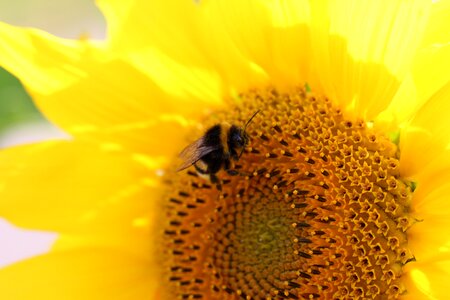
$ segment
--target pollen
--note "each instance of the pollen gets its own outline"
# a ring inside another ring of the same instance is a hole
[[[376,131],[363,120],[350,120],[325,97],[311,93],[302,87],[286,92],[270,89],[249,91],[240,95],[241,104],[234,109],[216,114],[210,125],[223,121],[242,126],[255,111],[260,111],[246,130],[250,137],[248,146],[234,167],[235,172],[219,171],[220,188],[192,168],[179,173],[168,172],[164,211],[165,220],[162,237],[164,241],[162,276],[167,279],[167,299],[287,299],[395,299],[406,292],[402,279],[402,267],[415,259],[408,247],[407,230],[416,222],[409,209],[412,193],[412,184],[401,177],[399,169],[399,149],[388,137]]]

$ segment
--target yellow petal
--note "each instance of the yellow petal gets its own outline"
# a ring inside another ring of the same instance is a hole
[[[196,118],[204,113],[206,108],[203,102],[196,102],[195,98],[172,98],[146,75],[120,58],[111,58],[110,53],[85,42],[64,40],[36,30],[18,28],[0,23],[0,63],[22,81],[39,107],[49,119],[70,133],[95,138],[96,131],[101,131],[103,136],[107,130],[110,139],[120,143],[123,136],[113,136],[118,128],[140,127],[150,121],[155,124],[157,117],[176,118],[182,115],[186,118]],[[123,142],[134,147],[144,147],[138,141],[129,138]],[[152,130],[149,136],[161,141],[162,134],[158,135],[160,131]],[[173,122],[173,131],[179,132],[180,124]]]
[[[439,253],[443,251],[450,251],[450,203],[447,198],[450,192],[450,174],[449,169],[444,169],[430,174],[419,181],[418,186],[413,195],[413,199],[411,209],[411,213],[419,220],[408,232],[409,245],[418,260],[431,259]]]
[[[309,27],[311,20],[310,3],[307,1],[292,0],[288,1],[263,2],[270,14],[271,20],[271,25],[269,28],[269,51],[271,56],[271,60],[277,71],[272,76],[274,81],[279,84],[292,85],[298,85],[309,81],[312,53],[310,31]]]
[[[199,34],[201,38],[199,40],[199,46],[204,56],[208,58],[210,66],[217,71],[221,78],[224,88],[224,94],[228,96],[253,88],[266,85],[270,80],[266,72],[253,58],[248,56],[243,49],[244,45],[237,43],[232,33],[230,33],[229,24],[233,24],[235,21],[228,21],[221,9],[222,3],[213,1],[200,2]],[[224,6],[228,13],[227,5]],[[230,2],[230,6],[233,6],[233,2]],[[227,17],[235,16],[232,14]],[[240,28],[245,30],[245,27]]]
[[[450,223],[448,214],[445,216],[438,214],[426,214],[424,215],[419,215],[421,221],[413,225],[413,227],[408,230],[408,247],[419,261],[431,259],[440,253],[444,251],[449,258],[450,256]]]
[[[99,4],[111,24],[110,33],[112,48],[116,51],[128,53],[128,58],[135,66],[148,73],[155,81],[173,91],[180,90],[196,89],[196,85],[200,84],[204,91],[209,91],[208,98],[215,103],[220,96],[219,89],[227,95],[268,83],[266,73],[270,75],[272,83],[286,84],[304,82],[308,71],[309,37],[306,25],[309,17],[309,9],[306,1],[282,3],[263,3],[259,1],[204,1],[197,3],[187,1],[175,3],[171,1],[153,2],[136,1],[125,4],[119,1],[100,1]],[[185,86],[174,86],[173,78],[183,77]],[[215,83],[210,83],[215,81],[220,82],[220,86]],[[158,18],[163,14],[167,18]],[[177,69],[170,67],[177,64]],[[142,36],[149,37],[143,41]]]
[[[158,162],[148,159],[145,166],[143,160],[116,150],[108,145],[93,145],[85,142],[67,141],[61,141],[10,148],[0,152],[0,214],[19,226],[58,231],[73,231],[97,218],[101,213],[109,210],[116,211],[124,201],[131,207],[145,207],[156,196],[151,187],[156,178],[155,171],[160,166]]]
[[[186,63],[190,62],[194,64],[203,60],[199,53],[195,51],[195,39],[199,37],[188,33],[194,33],[197,28],[196,19],[198,12],[198,4],[190,1],[143,1],[131,0],[126,2],[118,0],[97,0],[96,3],[105,16],[108,26],[108,45],[115,51],[121,53],[127,53],[136,51],[140,49],[157,45],[161,51],[181,62]]]
[[[155,242],[152,236],[160,230],[160,223],[163,222],[159,213],[163,204],[159,202],[161,190],[150,186],[157,185],[149,180],[145,186],[135,186],[128,189],[122,199],[101,207],[86,214],[83,219],[83,222],[69,232],[65,232],[59,235],[53,247],[54,250],[64,250],[82,247],[112,247],[145,258],[155,250]]]
[[[426,1],[379,1],[369,2],[357,1],[331,1],[326,3],[321,1],[312,1],[312,35],[314,54],[314,66],[317,70],[320,83],[327,94],[349,111],[354,111],[361,117],[371,120],[387,107],[395,94],[408,70],[425,28],[428,17],[430,3]]]
[[[433,1],[433,3],[430,18],[426,28],[425,34],[423,39],[421,43],[421,47],[425,48],[432,45],[439,44],[444,44],[450,42],[450,33],[447,29],[449,28],[450,22],[448,18],[450,10],[450,1],[446,0]]]
[[[419,99],[417,92],[417,87],[411,74],[407,74],[404,78],[390,104],[386,109],[376,116],[374,124],[380,131],[387,132],[396,132],[405,125],[428,99]]]
[[[305,82],[309,69],[310,42],[308,27],[309,17],[309,4],[305,1],[267,2],[255,1],[206,1],[201,5],[208,23],[202,28],[206,33],[205,40],[211,42],[211,37],[214,41],[217,37],[230,41],[243,57],[261,68],[269,75],[272,84],[279,85],[290,85]],[[215,61],[221,61],[220,52],[218,48],[214,53]],[[223,56],[228,52],[222,52]]]
[[[157,293],[157,283],[154,266],[147,260],[140,259],[128,254],[109,248],[85,248],[72,251],[52,253],[26,260],[0,270],[0,299],[27,300],[31,299],[42,300],[69,300],[90,299],[94,300],[121,299],[158,299]]]
[[[404,281],[407,287],[408,293],[400,299],[428,299],[433,300],[448,299],[448,282],[450,274],[449,270],[450,264],[450,258],[445,260],[436,261],[432,262],[428,261],[410,263],[405,266],[406,272]]]
[[[219,106],[222,102],[222,88],[218,74],[208,65],[207,56],[198,49],[199,44],[196,32],[198,25],[198,5],[193,2],[185,1],[180,2],[170,1],[129,1],[125,3],[121,1],[97,1],[100,7],[108,21],[110,50],[115,52],[148,77],[168,93],[185,99],[179,105],[196,106],[199,110],[203,106],[212,105]]]
[[[413,70],[413,77],[416,87],[419,99],[423,99],[422,101],[430,98],[442,87],[449,83],[450,79],[450,38],[446,44],[435,44],[421,50],[416,59]],[[450,25],[448,27],[450,30]]]
[[[124,230],[119,234],[115,234],[110,231],[98,231],[94,228],[93,232],[85,232],[78,234],[65,234],[59,235],[52,247],[52,251],[70,251],[74,249],[88,247],[105,247],[119,250],[125,253],[146,259],[148,256],[153,254],[155,241],[151,239],[148,231],[145,231],[146,235],[143,234],[144,230],[141,234],[136,234],[136,232],[131,231],[124,235]]]
[[[450,122],[448,116],[448,112],[450,108],[450,82],[439,91],[419,110],[414,118],[408,126],[402,129],[400,137],[400,148],[401,152],[400,159],[400,165],[403,176],[417,179],[421,176],[424,177],[429,172],[436,171],[443,168],[447,168],[450,164],[449,148],[450,136]]]
[[[192,125],[213,107],[197,102],[192,98],[171,98],[157,86],[150,81],[148,77],[135,69],[125,62],[117,61],[112,61],[93,70],[89,77],[81,80],[69,87],[56,93],[44,97],[36,96],[35,100],[40,103],[43,110],[51,119],[71,133],[79,137],[102,141],[106,143],[114,143],[133,151],[154,155],[169,155],[178,151],[181,147],[176,141],[181,141]]]
[[[191,97],[203,99],[204,103],[209,103],[216,106],[220,104],[223,95],[235,94],[258,83],[267,82],[265,74],[260,67],[243,55],[228,34],[224,25],[220,22],[221,12],[214,12],[203,1],[199,4],[192,1],[126,1],[97,1],[108,21],[110,44],[112,50],[121,54],[132,64],[161,85],[166,91],[178,95],[187,93]]]
[[[69,40],[55,37],[39,30],[29,29],[21,29],[0,22],[0,62],[1,66],[18,77],[27,88],[34,93],[42,95],[50,94],[69,86],[81,78],[86,76],[86,69],[93,57],[99,60],[102,59],[102,52],[101,48],[93,44],[87,44],[86,42]],[[75,66],[75,62],[79,65]]]
[[[423,39],[415,56],[410,74],[404,80],[401,87],[388,108],[385,112],[384,118],[390,120],[394,123],[400,124],[410,119],[420,108],[427,101],[438,91],[450,81],[450,30],[445,30],[450,28],[450,21],[448,17],[450,14],[450,1],[434,1]]]
[[[422,179],[418,182],[418,186],[413,195],[413,200],[412,202],[414,211],[424,214],[432,213],[445,215],[446,214],[450,214],[450,205],[447,210],[447,207],[450,203],[447,198],[450,193],[450,168],[443,168],[445,169],[436,170],[420,177]]]
[[[412,72],[415,84],[417,88],[418,97],[425,100],[430,98],[450,81],[450,20],[448,17],[450,14],[450,1],[434,1],[432,7],[429,19],[420,48],[415,58]]]

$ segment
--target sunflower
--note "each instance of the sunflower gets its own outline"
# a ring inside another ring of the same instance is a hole
[[[3,149],[0,154],[0,215],[22,227],[58,232],[59,237],[50,252],[0,269],[0,299],[397,299],[445,299],[449,272],[450,209],[448,205],[449,144],[450,52],[449,1],[275,1],[125,1],[101,0],[97,2],[109,24],[107,41],[65,40],[34,29],[23,29],[0,23],[0,64],[20,79],[46,117],[68,133],[72,138]],[[177,154],[215,124],[229,123],[242,128],[254,113],[258,112],[245,129],[251,139],[232,169],[217,171],[218,184],[191,168],[178,172]]]

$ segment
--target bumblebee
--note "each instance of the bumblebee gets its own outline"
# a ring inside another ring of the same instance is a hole
[[[216,175],[222,168],[232,174],[236,174],[234,170],[234,161],[238,161],[249,142],[249,137],[246,131],[248,125],[259,111],[256,111],[247,122],[243,128],[224,122],[215,125],[208,129],[204,135],[199,139],[187,146],[179,155],[183,162],[177,171],[183,170],[193,165],[199,174],[209,175],[211,182],[218,183],[218,179]]]

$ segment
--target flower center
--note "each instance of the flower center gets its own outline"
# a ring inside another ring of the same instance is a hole
[[[299,88],[286,93],[271,89],[253,91],[240,95],[243,104],[234,111],[219,113],[211,126],[224,120],[241,127],[255,111],[261,110],[247,129],[250,139],[247,149],[236,164],[233,176],[223,170],[216,174],[220,181],[221,189],[197,173],[193,167],[183,172],[170,174],[166,211],[168,220],[164,232],[166,250],[164,255],[170,292],[184,299],[302,299],[371,298],[396,297],[405,292],[402,282],[402,266],[415,258],[408,249],[406,231],[414,221],[408,213],[412,192],[410,183],[399,176],[398,147],[384,136],[367,127],[364,121],[350,121],[324,97],[320,97]]]

